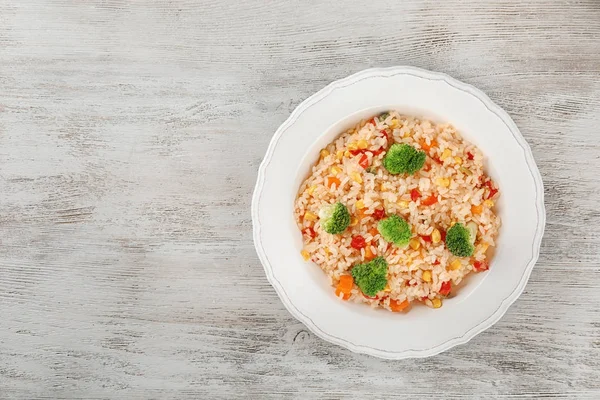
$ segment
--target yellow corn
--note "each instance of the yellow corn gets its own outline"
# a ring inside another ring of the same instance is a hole
[[[344,153],[344,155],[346,158],[350,158],[352,155],[350,151],[348,150],[347,149]]]
[[[304,215],[304,220],[313,221],[315,221],[317,219],[317,215],[316,215],[312,213],[307,211]]]
[[[313,185],[309,187],[307,191],[309,195],[312,195],[315,189],[316,189],[316,185]]]
[[[403,138],[407,138],[411,136],[412,132],[410,130],[408,131],[403,134]]]
[[[441,234],[439,230],[438,229],[434,229],[431,234],[432,243],[436,244],[440,242],[441,240]]]
[[[328,256],[329,254],[330,256],[331,252],[328,247],[324,247],[325,252]]]
[[[344,155],[344,151],[340,150],[336,152],[336,158],[339,162],[343,157]]]
[[[356,208],[358,209],[362,209],[364,208],[364,204],[363,200],[358,200],[355,204]]]
[[[483,203],[486,207],[490,208],[494,206],[494,202],[491,200],[485,200]]]
[[[427,270],[423,272],[422,277],[423,281],[427,282],[431,282],[432,278],[432,276],[431,271]]]
[[[436,181],[435,181],[438,186],[444,187],[448,187],[450,184],[450,180],[447,178],[437,178]]]
[[[398,122],[395,118],[391,120],[389,124],[388,124],[391,129],[395,129],[398,125]]]
[[[399,207],[405,209],[409,207],[407,206],[409,206],[407,201],[399,201],[398,204]]]
[[[463,161],[461,157],[454,157],[454,160],[457,165],[462,165],[462,163]]]
[[[320,152],[320,157],[323,158],[327,157],[330,153],[327,149],[322,149]]]
[[[352,172],[350,175],[351,179],[359,184],[363,182],[361,175],[357,172]]]
[[[480,252],[485,253],[489,247],[489,244],[485,242],[482,242],[479,246],[479,251],[482,251]]]
[[[368,147],[368,143],[367,140],[363,139],[362,139],[358,141],[357,144],[358,149],[366,149]]]
[[[355,216],[351,217],[351,219],[350,226],[353,227],[357,225],[358,224],[358,220]]]
[[[445,149],[440,157],[441,160],[444,160],[450,156],[451,156],[452,153],[450,149]]]
[[[456,270],[460,269],[461,265],[461,263],[459,259],[455,259],[455,260],[451,262],[448,268],[450,270]]]
[[[309,253],[307,252],[309,251],[303,250],[301,252],[302,258],[303,256],[304,261],[308,261],[310,257]]]
[[[391,288],[390,288],[389,284],[386,284],[385,288],[384,289],[385,292],[391,292]]]
[[[421,245],[419,240],[417,239],[411,239],[409,243],[410,247],[414,250],[415,250],[419,249]]]
[[[358,144],[355,142],[350,142],[352,143],[348,143],[347,148],[347,150],[351,151],[354,150],[358,150]]]
[[[442,305],[442,300],[439,298],[435,298],[431,300],[433,308],[440,308]]]
[[[385,187],[383,183],[381,183],[379,189],[380,187],[380,191],[385,191]]]
[[[334,166],[330,170],[331,175],[336,176],[341,172],[343,171],[339,168]]]

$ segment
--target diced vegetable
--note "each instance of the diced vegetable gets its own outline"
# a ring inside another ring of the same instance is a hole
[[[303,219],[307,221],[316,221],[318,216],[308,211],[306,213],[305,211],[304,217]]]
[[[423,241],[427,243],[431,243],[432,242],[432,238],[431,235],[420,235]]]
[[[332,234],[338,234],[344,231],[350,223],[350,215],[346,206],[339,202],[323,206],[319,212],[319,215],[321,226],[325,232]]]
[[[363,154],[360,159],[359,161],[359,165],[363,168],[366,169],[369,165],[369,161],[367,155]]]
[[[312,227],[307,227],[302,231],[304,235],[308,236],[311,240],[312,239],[316,237],[316,233]]]
[[[470,240],[471,244],[475,244],[473,243],[475,242],[478,230],[478,225],[474,221],[470,221],[466,226],[469,231],[470,236]]]
[[[421,204],[427,206],[433,205],[434,204],[438,202],[438,200],[437,195],[433,194],[428,197],[422,200],[421,199]]]
[[[483,203],[486,207],[491,208],[494,206],[494,201],[492,200],[485,200]]]
[[[379,117],[380,122],[381,121],[385,121],[386,118],[387,120],[387,116],[388,118],[390,114],[386,112],[382,113]]]
[[[439,298],[435,298],[431,300],[433,308],[440,308],[442,305],[442,300]]]
[[[362,139],[358,141],[357,144],[358,149],[364,150],[365,149],[368,147],[368,142],[364,139]]]
[[[417,250],[420,248],[421,244],[419,240],[414,238],[409,241],[409,245],[413,250]]]
[[[366,246],[366,242],[363,236],[359,235],[356,235],[352,237],[351,243],[351,247],[355,249],[359,250],[365,247]]]
[[[436,244],[440,242],[441,240],[441,234],[440,232],[437,228],[432,231],[431,236],[432,243]]]
[[[302,250],[301,252],[302,258],[303,256],[304,261],[308,261],[310,257],[310,255],[308,251],[304,250]]]
[[[351,272],[353,279],[363,293],[369,296],[375,296],[380,291],[384,289],[387,283],[388,264],[383,257],[378,257],[367,263],[355,265]]]
[[[467,152],[467,156],[468,160],[474,160],[474,156],[471,152]]]
[[[363,182],[362,178],[359,172],[353,172],[350,174],[350,178],[354,181],[360,184],[361,183]]]
[[[447,281],[442,283],[440,288],[439,293],[440,295],[447,296],[451,291],[452,285],[451,281]]]
[[[462,159],[462,158],[457,156],[453,158],[455,159],[454,160],[455,164],[460,165],[462,165],[463,160]]]
[[[488,270],[489,268],[489,264],[485,260],[483,261],[474,261],[473,266],[475,270],[479,272]]]
[[[373,253],[371,249],[371,245],[367,245],[365,248],[365,255],[364,257],[366,261],[370,261],[374,259],[375,258],[375,254]]]
[[[328,176],[326,179],[326,185],[330,188],[331,188],[335,185],[336,188],[339,188],[341,184],[341,181],[337,178],[332,176]]]
[[[327,149],[322,149],[320,152],[320,157],[323,158],[324,158],[331,154],[330,153]]]
[[[342,275],[339,282],[338,287],[342,292],[347,293],[351,293],[354,281],[351,275]]]
[[[450,149],[446,148],[442,153],[441,157],[440,155],[440,160],[443,161],[445,160],[452,155],[452,151]]]
[[[421,197],[421,194],[417,188],[411,190],[410,195],[412,201],[415,202]]]
[[[474,214],[478,215],[482,213],[483,209],[483,205],[479,204],[481,205],[472,205],[471,208],[471,213]]]
[[[385,210],[383,209],[375,209],[373,213],[373,216],[375,220],[380,220],[385,217]]]
[[[370,229],[369,230],[368,232],[373,236],[373,237],[379,234],[379,231],[374,227]]]
[[[426,282],[431,282],[432,278],[432,274],[430,270],[424,270],[422,276],[422,280]]]
[[[363,200],[360,200],[356,201],[355,205],[356,209],[363,209],[364,207],[364,202]]]
[[[450,179],[448,178],[442,177],[438,177],[435,182],[438,186],[443,187],[448,187],[450,184]]]
[[[330,168],[330,171],[331,175],[336,176],[341,172],[342,172],[341,168],[334,166]]]
[[[351,294],[349,293],[345,293],[340,290],[336,288],[335,295],[336,293],[336,297],[340,298],[340,296],[343,300],[347,300],[350,298]]]
[[[396,312],[400,312],[407,308],[410,304],[408,300],[406,299],[401,302],[396,301],[398,300],[390,299],[390,303],[389,304],[391,311]]]
[[[453,271],[456,270],[460,269],[462,265],[459,259],[455,259],[449,264],[448,269]]]

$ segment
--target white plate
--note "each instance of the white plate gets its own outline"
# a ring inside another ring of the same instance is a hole
[[[319,337],[357,352],[390,359],[431,356],[469,340],[498,321],[523,290],[538,256],[545,223],[542,181],[529,147],[511,118],[480,91],[446,75],[409,67],[366,70],[331,84],[301,103],[275,133],[259,170],[252,206],[252,213],[255,245],[268,279],[289,311]],[[464,137],[479,147],[487,158],[487,171],[502,190],[497,209],[502,221],[496,251],[489,271],[474,275],[457,295],[445,301],[442,308],[414,307],[408,314],[398,314],[336,299],[324,273],[315,264],[304,262],[300,254],[303,242],[293,216],[294,201],[300,184],[308,175],[310,167],[317,160],[319,150],[358,121],[393,108],[405,114],[453,124]]]

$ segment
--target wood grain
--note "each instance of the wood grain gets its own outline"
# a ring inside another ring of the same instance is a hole
[[[600,3],[596,1],[424,1],[255,1],[28,0],[0,2],[0,398],[249,398],[253,399],[310,398],[600,398],[600,145]],[[530,144],[545,181],[548,221],[541,256],[524,293],[499,323],[467,344],[430,359],[394,362],[358,355],[321,341],[288,314],[267,281],[253,248],[249,207],[257,169],[272,134],[298,103],[331,81],[371,66],[413,65],[446,73],[482,89],[512,116]]]

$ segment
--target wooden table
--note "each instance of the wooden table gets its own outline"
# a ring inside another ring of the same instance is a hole
[[[600,4],[597,0],[579,1],[337,1],[242,1],[0,0],[0,398],[146,398],[248,399],[315,398],[459,398],[549,397],[600,398]],[[531,146],[544,179],[548,220],[541,256],[524,293],[499,323],[467,344],[429,359],[392,362],[354,354],[318,339],[286,311],[266,279],[253,247],[249,209],[258,166],[276,128],[302,100],[332,81],[370,66],[412,65],[444,72],[480,88],[512,116]]]

